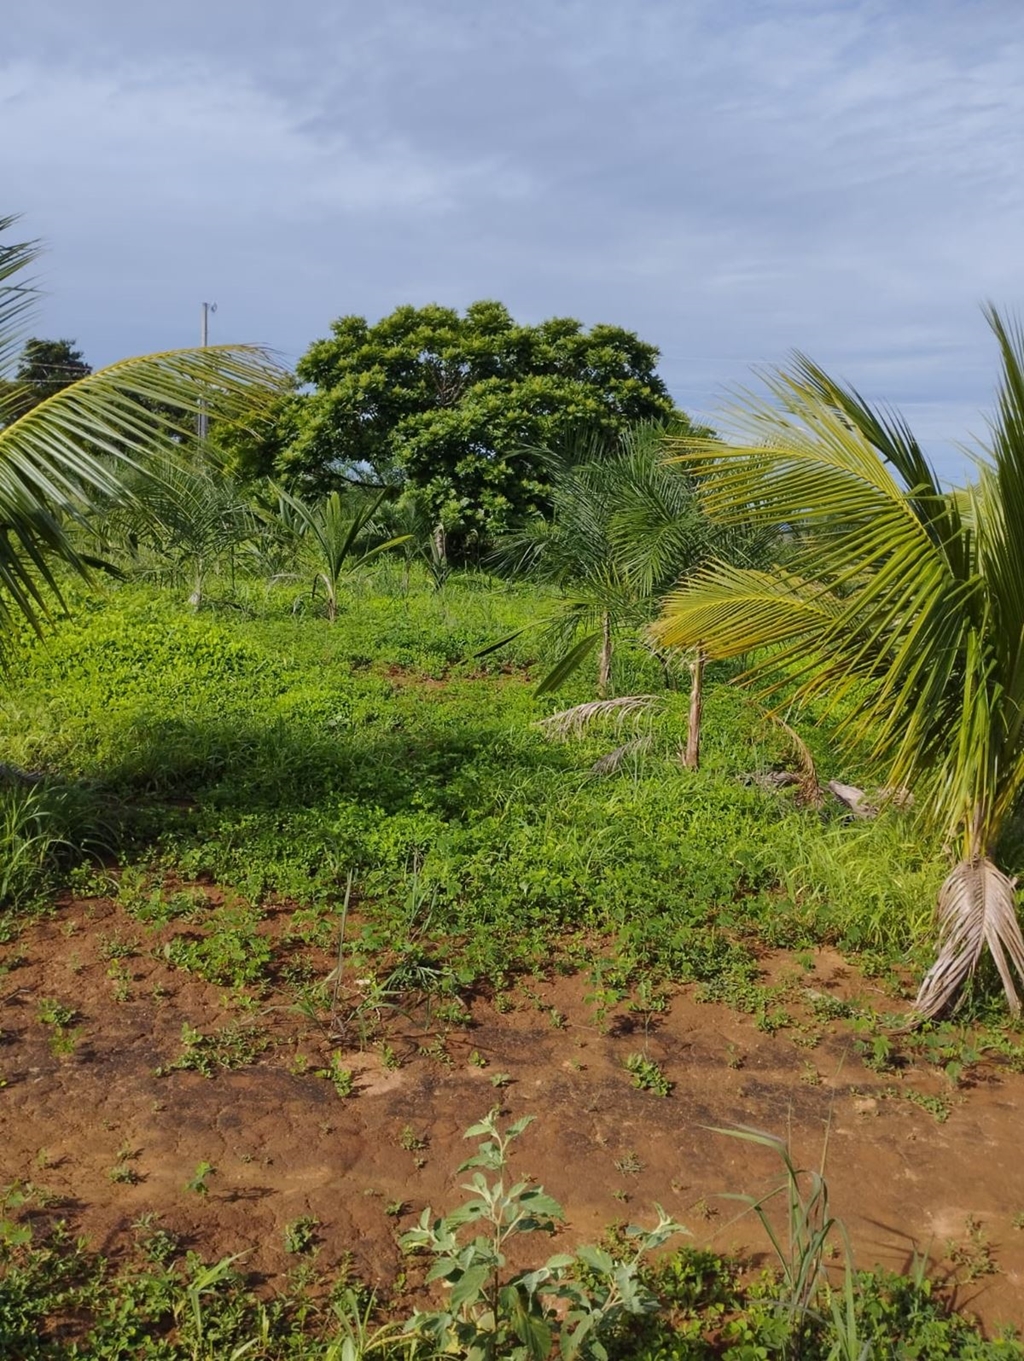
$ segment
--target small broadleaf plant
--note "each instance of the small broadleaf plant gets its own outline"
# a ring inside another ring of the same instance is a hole
[[[426,1282],[443,1281],[449,1292],[445,1308],[415,1311],[405,1330],[430,1344],[439,1353],[461,1354],[469,1361],[490,1361],[499,1356],[518,1361],[547,1361],[556,1345],[564,1361],[579,1357],[605,1361],[608,1353],[598,1337],[627,1316],[652,1312],[660,1306],[640,1280],[639,1270],[644,1256],[686,1230],[657,1207],[659,1221],[651,1231],[632,1226],[625,1230],[636,1250],[628,1260],[619,1260],[596,1246],[550,1256],[539,1268],[509,1274],[505,1247],[513,1237],[536,1232],[554,1233],[565,1216],[559,1203],[527,1178],[507,1185],[511,1146],[533,1121],[528,1115],[499,1130],[497,1109],[467,1129],[465,1138],[484,1137],[475,1156],[463,1163],[458,1171],[473,1170],[464,1186],[471,1196],[460,1208],[437,1220],[427,1206],[416,1226],[399,1240],[405,1251],[426,1251],[435,1257]],[[478,1231],[467,1241],[460,1231],[472,1224]]]

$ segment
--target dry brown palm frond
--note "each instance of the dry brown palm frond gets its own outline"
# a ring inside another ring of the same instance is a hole
[[[823,801],[822,793],[813,757],[805,742],[791,726],[777,715],[771,715],[774,721],[785,733],[791,742],[799,769],[799,798],[802,803],[814,807],[820,807]]]
[[[937,960],[923,980],[913,1008],[915,1019],[933,1019],[946,1010],[966,981],[973,975],[986,944],[999,972],[1010,1009],[1016,1016],[1021,1009],[1010,966],[1024,979],[1024,943],[1016,911],[1015,892],[1016,880],[1003,873],[991,860],[981,857],[958,863],[940,888],[937,908],[941,943]]]
[[[877,807],[869,801],[864,790],[856,786],[850,785],[837,780],[829,780],[827,788],[849,811],[855,818],[863,820],[870,820],[875,818],[878,813]]]
[[[616,728],[621,728],[626,721],[639,715],[662,703],[660,697],[653,695],[638,695],[588,702],[553,714],[535,723],[548,737],[562,739],[579,736],[593,723],[608,718],[614,718]]]
[[[739,777],[741,783],[748,786],[753,785],[770,792],[801,784],[801,776],[794,772],[783,770],[762,771],[746,772]]]
[[[650,734],[643,734],[630,740],[598,759],[590,769],[590,774],[600,776],[614,774],[626,760],[634,754],[647,750],[651,744]]]

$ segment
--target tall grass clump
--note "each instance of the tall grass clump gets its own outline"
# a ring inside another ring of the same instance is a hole
[[[116,840],[113,812],[88,790],[46,782],[30,783],[8,770],[0,783],[0,909],[23,910],[46,901],[60,882],[65,871],[85,857],[107,854]]]
[[[944,875],[944,866],[915,821],[893,810],[872,821],[846,822],[837,818],[825,822],[803,818],[788,818],[778,824],[770,849],[780,884],[779,911],[792,914],[819,938],[834,941],[848,948],[902,953],[926,945],[933,925],[935,895]]]

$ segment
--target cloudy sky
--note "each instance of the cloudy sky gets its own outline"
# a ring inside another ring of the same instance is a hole
[[[662,371],[680,405],[708,418],[751,368],[801,348],[870,395],[898,403],[950,476],[961,466],[955,443],[983,433],[996,364],[979,301],[1024,309],[1024,6],[1017,0],[454,0],[178,0],[171,6],[128,0],[41,0],[5,20],[0,76],[6,211],[22,211],[24,233],[47,240],[40,334],[76,337],[92,363],[196,340],[202,299],[218,301],[211,339],[264,341],[292,360],[341,313],[381,316],[397,304],[501,299],[524,322],[559,314],[628,326],[662,348]]]

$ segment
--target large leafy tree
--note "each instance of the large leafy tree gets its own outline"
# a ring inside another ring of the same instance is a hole
[[[792,540],[785,568],[757,572],[716,563],[670,598],[654,631],[663,644],[690,647],[700,644],[717,657],[754,655],[747,679],[767,692],[779,687],[840,717],[840,737],[885,761],[891,788],[915,786],[922,813],[958,854],[938,899],[939,955],[922,983],[914,1008],[923,1018],[938,1015],[949,1006],[988,948],[1013,1011],[1020,1009],[1012,972],[1024,977],[1024,944],[1015,909],[1015,882],[996,863],[1001,835],[1021,802],[1024,766],[1024,333],[987,311],[1003,357],[998,409],[973,482],[961,491],[944,490],[904,420],[887,409],[876,409],[804,357],[769,376],[766,398],[749,397],[737,411],[737,438],[728,446],[686,443],[676,451],[698,480],[706,510],[727,522],[744,516],[787,526]]]
[[[340,480],[404,481],[421,490],[452,546],[470,546],[505,530],[519,516],[545,503],[547,478],[538,451],[559,442],[570,428],[586,425],[614,431],[634,422],[668,417],[674,407],[656,370],[657,350],[623,328],[602,324],[587,330],[577,321],[558,317],[535,326],[517,325],[503,304],[477,301],[462,313],[442,306],[400,307],[373,326],[357,315],[335,321],[331,336],[313,344],[298,364],[298,377],[314,391],[297,397],[282,418],[289,437],[283,447],[271,437],[260,444],[267,466],[252,469],[327,491]]]
[[[39,628],[60,592],[54,565],[56,559],[85,575],[91,563],[79,540],[90,528],[89,514],[99,506],[122,503],[131,496],[124,483],[124,471],[148,466],[156,453],[174,453],[195,428],[195,417],[201,407],[229,419],[252,406],[255,395],[271,393],[279,382],[278,370],[261,350],[251,347],[210,347],[205,349],[169,351],[122,361],[87,375],[43,398],[28,411],[20,410],[20,387],[17,383],[0,388],[0,658],[5,635],[19,614]],[[37,243],[0,241],[0,375],[14,365],[22,339],[22,325],[35,300],[35,290],[23,273],[38,253]],[[16,218],[0,218],[0,234],[10,230]]]
[[[43,400],[91,373],[92,369],[72,339],[49,340],[32,337],[24,343],[13,381],[3,381],[1,399],[5,404],[7,421],[26,412]]]

